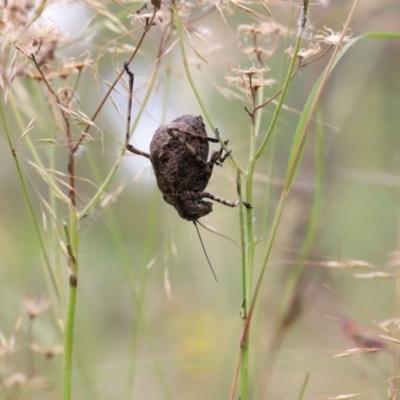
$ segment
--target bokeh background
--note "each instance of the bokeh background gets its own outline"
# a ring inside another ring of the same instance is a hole
[[[286,204],[263,284],[251,335],[251,399],[296,399],[309,372],[305,398],[361,393],[360,398],[387,399],[386,381],[397,375],[398,344],[378,336],[385,332],[376,323],[400,316],[397,268],[399,263],[400,69],[400,41],[363,39],[345,54],[331,75],[308,140],[299,174]],[[194,227],[161,199],[149,161],[127,153],[99,206],[80,224],[79,293],[76,318],[73,392],[76,399],[227,399],[239,351],[241,331],[241,253],[233,242],[202,229],[202,239],[219,281],[215,283]],[[6,398],[53,399],[59,397],[62,354],[49,357],[31,343],[54,349],[61,345],[68,277],[67,263],[57,243],[62,237],[61,221],[68,220],[68,210],[62,203],[48,205],[49,188],[32,165],[35,161],[22,133],[34,117],[34,127],[28,134],[44,164],[66,175],[67,151],[59,121],[54,121],[42,83],[18,74],[10,87],[5,112],[11,138],[60,289],[58,300],[45,265],[3,123],[0,128],[0,390]],[[229,2],[218,3],[227,20],[207,2],[195,2],[192,13],[192,31],[186,44],[192,73],[212,119],[244,167],[248,160],[249,118],[243,107],[248,103],[233,96],[224,79],[232,67],[251,67],[253,59],[242,51],[244,43],[237,35],[238,24],[256,24],[257,20]],[[77,108],[90,117],[133,49],[143,29],[139,20],[132,25],[127,12],[114,2],[87,2],[49,2],[43,16],[70,36],[56,51],[56,59],[78,58],[87,51],[94,62],[84,70],[76,90]],[[327,62],[328,56],[300,71],[291,84],[282,117],[267,152],[257,164],[253,204],[258,245],[257,277],[271,220],[280,195],[294,133],[300,113],[311,90]],[[81,207],[105,178],[124,144],[127,86],[119,83],[96,121],[96,125],[76,161],[78,201]],[[157,126],[184,114],[202,114],[185,75],[178,45],[172,41],[131,142],[146,151]],[[353,38],[368,32],[400,32],[400,8],[398,0],[361,1],[351,27]],[[137,114],[157,56],[162,21],[157,19],[131,67],[135,74],[133,117]],[[310,13],[310,35],[326,26],[339,32],[351,8],[350,0],[313,2]],[[301,251],[313,207],[317,139],[322,140],[323,182],[317,233],[307,255]],[[201,221],[237,243],[239,239],[239,212],[215,203],[214,212]],[[228,199],[236,200],[236,171],[227,164],[214,172],[208,191]],[[281,307],[290,274],[301,255],[303,265],[287,326],[279,325]],[[294,41],[290,37],[278,39],[274,56],[266,61],[270,68],[269,77],[281,81],[289,60],[283,52]],[[264,2],[278,22],[295,27],[299,8],[291,2]],[[50,307],[29,323],[27,312],[37,299],[47,299]],[[338,358],[333,356],[355,347],[378,348],[381,352]],[[275,107],[272,103],[263,109],[261,132],[265,132]],[[54,86],[75,85],[76,74],[54,81]],[[11,55],[1,59],[4,77],[10,71]],[[250,1],[244,5],[268,16],[265,9]],[[400,338],[396,324],[390,324],[390,333]],[[140,3],[124,2],[125,7],[136,9]],[[76,125],[74,132],[76,139],[83,128]],[[352,269],[363,262],[368,268]]]

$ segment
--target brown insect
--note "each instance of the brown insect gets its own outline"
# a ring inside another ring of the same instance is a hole
[[[215,131],[215,138],[208,137],[201,116],[187,115],[182,116],[165,125],[161,125],[156,131],[150,145],[150,154],[140,150],[129,143],[130,120],[132,101],[132,96],[134,76],[125,62],[124,67],[129,76],[129,96],[126,141],[126,149],[133,153],[149,158],[153,167],[158,186],[163,195],[165,201],[175,207],[181,217],[189,221],[196,221],[200,218],[212,212],[212,203],[203,199],[210,199],[231,207],[239,206],[239,201],[229,201],[204,191],[212,174],[214,165],[221,165],[232,151],[224,152],[222,147],[217,151],[213,151],[208,162],[209,142],[219,143],[219,131]],[[251,208],[250,204],[242,202],[247,208]]]
[[[123,67],[129,76],[129,97],[127,117],[127,126],[125,142],[126,149],[133,153],[150,159],[153,167],[158,186],[166,202],[175,207],[180,216],[189,221],[193,221],[197,229],[196,220],[212,212],[213,203],[203,199],[209,199],[234,208],[240,204],[239,200],[234,202],[223,199],[208,192],[204,191],[212,174],[214,165],[221,166],[232,150],[224,152],[223,147],[212,153],[209,161],[207,161],[209,152],[209,142],[219,143],[219,131],[215,130],[215,139],[208,136],[201,116],[185,115],[177,118],[167,125],[162,125],[156,130],[150,145],[150,154],[140,150],[129,143],[130,124],[134,75],[129,69],[126,62]],[[250,204],[243,202],[245,208],[251,208]],[[228,141],[223,142],[227,145]]]

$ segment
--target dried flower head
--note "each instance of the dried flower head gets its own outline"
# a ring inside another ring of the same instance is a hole
[[[4,379],[3,380],[3,384],[5,388],[9,388],[23,385],[24,384],[28,381],[28,379],[26,375],[20,372],[17,372],[12,374]]]
[[[237,32],[238,36],[243,38],[244,43],[240,43],[241,50],[244,54],[255,57],[260,65],[261,65],[273,55],[277,48],[278,40],[283,34],[284,30],[282,25],[272,21],[264,22],[256,24],[243,24],[238,26]]]
[[[14,350],[15,349],[16,337],[21,327],[23,321],[22,317],[19,317],[16,322],[14,326],[14,328],[8,340],[0,330],[0,357],[11,354]]]
[[[317,54],[321,51],[320,45],[317,43],[310,43],[309,48],[305,49],[305,48],[300,49],[298,53],[297,54],[297,58],[301,60],[311,57]],[[288,56],[293,57],[294,53],[294,49],[291,47],[287,48],[284,53],[290,55]]]
[[[239,68],[235,68],[230,66],[229,69],[233,72],[239,75],[244,76],[250,76],[262,74],[271,70],[270,69],[268,66],[266,66],[262,68],[258,68],[253,65],[252,67],[245,68],[243,69]]]
[[[28,298],[23,299],[23,303],[25,310],[27,313],[30,319],[33,319],[37,317],[50,307],[50,303],[46,298],[42,297],[38,299]]]
[[[89,67],[90,67],[93,61],[90,57],[90,53],[86,52],[80,56],[78,60],[74,59],[76,58],[71,58],[67,60],[63,61],[59,75],[60,77],[65,79],[66,78],[70,75],[77,72],[81,72],[84,68]]]
[[[288,33],[288,28],[284,26],[276,21],[270,21],[266,21],[262,22],[257,25],[253,24],[242,24],[238,26],[237,30],[238,36],[247,36],[262,35],[266,38],[270,38],[271,34],[283,36],[283,32]]]
[[[267,86],[271,87],[277,82],[273,79],[265,79],[263,76],[264,73],[269,71],[270,69],[267,65],[263,68],[257,68],[254,66],[243,69],[230,67],[231,71],[237,75],[226,75],[225,80],[229,86],[234,86],[249,98],[250,93],[249,91],[250,85],[253,89],[257,89],[262,86]]]
[[[57,96],[60,102],[60,104],[64,106],[65,108],[70,109],[72,104],[74,100],[76,100],[75,96],[75,92],[73,88],[65,86],[66,87],[60,87],[57,91]]]
[[[255,56],[257,60],[261,63],[262,60],[267,60],[272,57],[275,52],[275,48],[271,48],[269,49],[264,47],[258,46],[252,46],[248,45],[250,46],[244,46],[240,49],[245,55],[250,56]]]
[[[45,347],[38,343],[32,343],[29,348],[33,351],[44,355],[45,357],[50,358],[63,352],[63,346],[59,345],[60,346],[46,347]]]
[[[154,14],[154,10],[153,10],[143,13],[133,13],[128,15],[127,18],[129,18],[132,25],[134,25],[138,20],[143,26],[147,26],[149,21],[153,15]],[[166,11],[164,6],[162,4],[160,8],[156,8],[157,12],[157,16],[159,20],[163,20],[166,15]],[[182,18],[181,11],[180,13],[180,14]]]
[[[27,57],[31,57],[32,54],[39,57],[41,63],[54,58],[54,53],[57,46],[66,36],[62,36],[58,26],[57,26],[50,22],[42,20],[34,24],[21,34],[19,32],[8,30],[8,34],[11,42],[19,51]]]
[[[250,102],[254,101],[254,97],[259,88],[266,86],[272,87],[276,81],[273,79],[268,78],[264,78],[264,73],[270,70],[270,68],[266,66],[263,68],[257,68],[255,66],[244,69],[230,67],[230,70],[237,75],[227,75],[225,78],[226,83],[231,86],[235,86],[236,88],[241,94],[243,98]]]
[[[14,31],[20,29],[26,26],[32,13],[34,8],[31,0],[20,0],[18,1],[5,1],[1,7],[0,22],[0,26],[8,25],[13,27]]]
[[[323,42],[328,45],[332,45],[336,46],[339,45],[342,33],[341,31],[337,32],[335,32],[331,29],[326,26],[324,26],[324,30],[319,30],[315,36],[313,37],[318,40],[320,41],[318,42]],[[345,34],[341,43],[349,42],[353,40],[351,38],[352,34],[350,31],[350,34],[346,36]]]

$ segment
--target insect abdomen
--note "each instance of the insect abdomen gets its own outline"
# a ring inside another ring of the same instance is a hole
[[[169,125],[161,125],[155,133],[150,145],[150,157],[154,170],[158,185],[162,193],[177,194],[187,191],[200,191],[204,190],[208,182],[204,165],[201,165],[176,138],[172,137],[168,132],[169,129],[175,129],[188,132],[192,132],[203,136],[207,135],[201,116],[185,115],[174,120]],[[208,142],[183,133],[178,133],[179,137],[195,149],[201,159],[207,162],[209,147]]]

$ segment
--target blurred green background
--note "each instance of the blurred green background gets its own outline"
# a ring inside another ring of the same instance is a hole
[[[362,398],[387,398],[386,379],[396,376],[397,348],[377,335],[384,333],[372,323],[399,316],[399,287],[396,277],[399,262],[400,70],[400,40],[359,40],[331,74],[316,118],[324,124],[313,124],[297,179],[286,205],[256,311],[251,340],[251,399],[297,398],[306,375],[310,374],[305,398],[363,392]],[[76,399],[227,399],[239,351],[241,331],[241,252],[234,243],[201,228],[202,237],[219,282],[214,281],[194,227],[163,201],[149,163],[128,152],[107,190],[108,198],[80,224],[80,257],[73,390]],[[57,355],[43,365],[45,355],[29,351],[29,322],[22,300],[48,298],[51,307],[33,321],[33,341],[47,347],[62,345],[61,328],[64,319],[68,272],[66,260],[58,248],[54,225],[68,219],[68,209],[58,202],[54,219],[44,203],[49,201],[49,188],[32,165],[32,155],[22,135],[31,118],[35,118],[34,128],[28,134],[44,163],[67,175],[67,152],[63,135],[49,108],[42,84],[24,76],[16,76],[9,90],[5,113],[11,137],[58,282],[62,282],[60,300],[55,294],[38,243],[9,144],[2,125],[0,129],[0,348],[6,348],[10,336],[16,343],[9,355],[0,351],[0,391],[17,372],[25,375],[24,382],[3,398],[58,398],[62,355]],[[138,21],[132,26],[126,12],[111,1],[100,6],[75,2],[49,7],[46,14],[71,36],[56,52],[58,58],[78,57],[87,50],[95,62],[85,70],[77,88],[78,108],[87,115],[92,115],[108,86],[131,53],[143,29]],[[192,25],[208,40],[202,41],[192,34],[192,46],[208,59],[206,63],[187,46],[191,70],[213,120],[239,161],[245,166],[248,154],[249,119],[242,100],[228,99],[220,94],[230,67],[251,67],[252,61],[241,52],[241,44],[232,34],[239,24],[256,22],[233,4],[223,3],[227,24],[216,10]],[[291,84],[284,111],[270,148],[256,166],[257,177],[254,194],[255,229],[260,257],[279,195],[298,118],[312,87],[328,61],[327,57],[300,71]],[[85,143],[76,163],[78,202],[81,207],[106,176],[123,145],[127,99],[126,85],[119,84],[95,123],[100,128],[89,131],[94,140]],[[156,126],[184,114],[202,114],[186,78],[177,44],[166,57],[141,120],[131,141],[146,152]],[[305,262],[304,279],[298,281],[300,310],[286,331],[277,329],[282,298],[291,269],[298,259],[310,216],[315,178],[315,150],[317,125],[323,138],[324,178],[317,234]],[[351,28],[353,37],[374,31],[400,32],[400,9],[398,0],[361,1]],[[161,36],[158,19],[130,67],[135,73],[134,119],[154,65]],[[339,32],[350,10],[349,0],[312,4],[310,19],[315,32],[325,25]],[[239,212],[215,203],[213,212],[201,221],[234,241],[239,242]],[[210,192],[233,201],[237,198],[235,170],[227,164],[215,171],[208,187]],[[361,279],[354,276],[359,270],[325,268],[329,259],[347,266],[351,259],[371,263],[375,269],[393,275],[384,278]],[[375,337],[386,348],[385,352],[337,359],[332,357],[350,347],[369,347],[359,336]],[[275,55],[265,63],[271,67],[270,78],[281,80],[289,58],[282,53],[291,43],[280,40]],[[287,25],[292,11],[289,4],[267,4],[279,22]],[[263,111],[261,131],[266,131],[275,106],[270,104]],[[206,13],[208,5],[195,3],[194,16]],[[112,27],[108,12],[120,22],[121,32]],[[3,58],[3,74],[10,68],[10,59]],[[65,84],[73,87],[77,75],[68,77]],[[13,329],[21,316],[22,324],[14,336]],[[82,128],[77,125],[73,133],[77,139]],[[390,327],[392,335],[398,335],[397,327]]]

